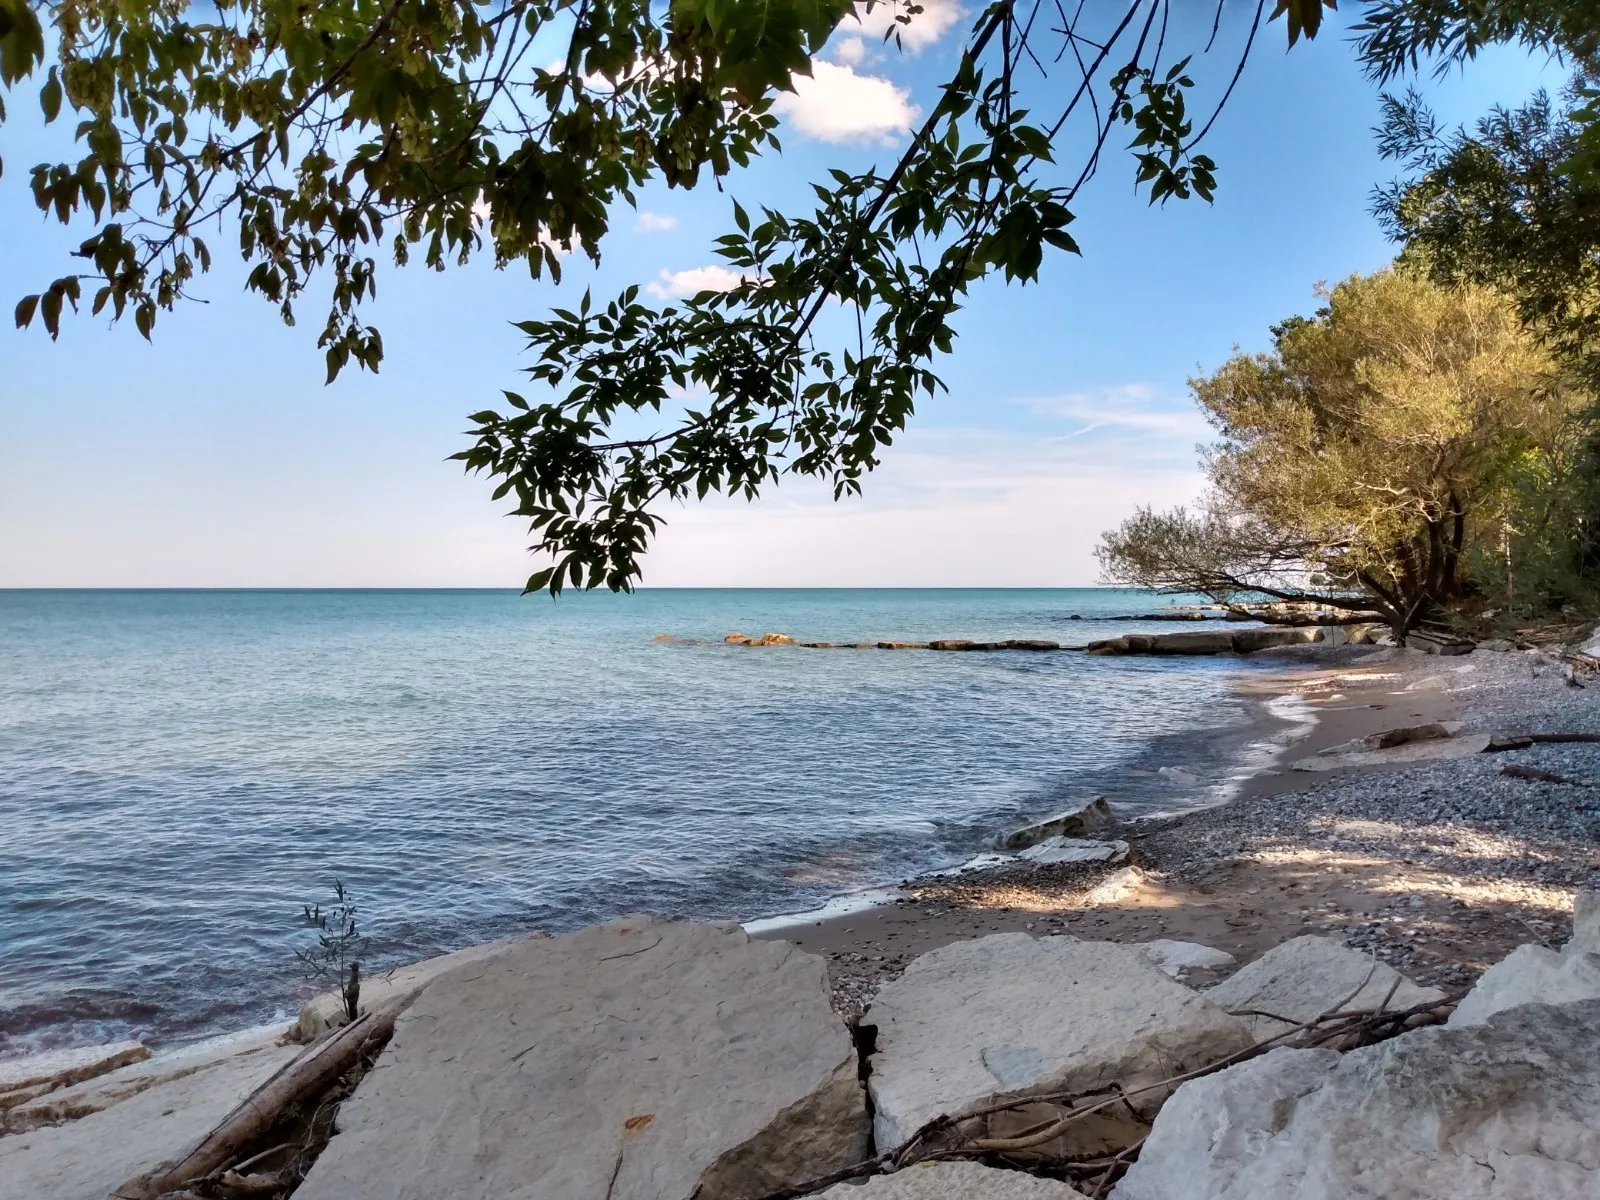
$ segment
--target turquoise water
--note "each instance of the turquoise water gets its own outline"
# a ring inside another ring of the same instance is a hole
[[[1077,654],[956,654],[674,645],[650,640],[780,631],[811,639],[1046,638],[1072,644],[1142,626],[1102,619],[1166,602],[1113,591],[667,591],[547,598],[492,591],[174,592],[0,592],[0,1053],[127,1035],[167,1042],[275,1018],[311,988],[293,959],[300,905],[325,899],[336,876],[355,892],[374,943],[368,964],[397,961],[523,930],[568,928],[630,911],[742,918],[808,906],[840,892],[963,861],[1003,829],[1096,793],[1130,814],[1205,800],[1236,766],[1250,703],[1230,690],[1243,661],[1093,658]]]

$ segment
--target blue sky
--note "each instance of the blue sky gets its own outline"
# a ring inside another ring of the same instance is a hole
[[[464,445],[465,416],[520,385],[521,336],[509,326],[593,287],[602,297],[635,280],[669,294],[715,263],[708,246],[727,224],[729,201],[797,205],[827,168],[889,161],[905,143],[904,124],[930,105],[966,26],[950,5],[924,0],[930,25],[907,53],[840,31],[802,94],[784,103],[783,152],[715,190],[644,193],[640,216],[619,214],[598,271],[573,255],[561,288],[480,262],[448,273],[385,270],[369,317],[383,329],[387,357],[379,376],[349,372],[325,388],[314,305],[291,330],[259,299],[241,294],[243,271],[226,259],[194,290],[206,300],[161,316],[153,344],[88,316],[66,320],[60,341],[0,326],[0,586],[513,586],[529,573],[525,532],[446,456]],[[1199,490],[1194,448],[1206,435],[1186,396],[1185,378],[1241,347],[1262,348],[1271,322],[1314,308],[1313,285],[1383,264],[1393,253],[1366,210],[1371,185],[1393,174],[1372,149],[1378,102],[1339,26],[1285,54],[1281,24],[1268,27],[1206,150],[1219,163],[1217,201],[1150,208],[1133,192],[1131,160],[1113,156],[1081,199],[1073,229],[1084,255],[1050,257],[1038,286],[982,285],[960,318],[956,353],[939,366],[951,392],[925,404],[862,498],[837,505],[810,483],[790,480],[759,504],[721,500],[668,512],[669,527],[646,562],[645,586],[1069,586],[1095,583],[1094,541],[1138,503],[1183,503]],[[26,192],[27,165],[62,152],[18,96],[0,133],[0,293],[9,305],[66,270],[65,250],[85,235],[43,223]],[[1561,78],[1552,66],[1514,51],[1496,51],[1442,82],[1423,81],[1442,116],[1463,121]],[[1194,68],[1207,95],[1231,74],[1236,38]],[[1202,44],[1199,5],[1172,42]],[[1254,5],[1228,8],[1235,35]]]

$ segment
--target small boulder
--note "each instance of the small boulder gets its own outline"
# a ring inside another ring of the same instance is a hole
[[[1458,727],[1455,723],[1432,722],[1422,725],[1399,727],[1371,734],[1357,740],[1359,744],[1373,750],[1382,750],[1412,743],[1451,738]]]
[[[1135,949],[1115,944],[1009,932],[943,946],[915,958],[903,974],[883,985],[864,1020],[878,1030],[869,1078],[879,1151],[901,1144],[922,1125],[941,1114],[955,1114],[998,1101],[1058,1091],[1094,1093],[1120,1087],[1130,1092],[1252,1046],[1248,1027],[1175,982]],[[1163,1096],[1154,1089],[1132,1099],[1135,1114],[1147,1119]]]
[[[785,645],[795,645],[795,640],[791,635],[775,632],[767,632],[751,644],[764,646]]]
[[[393,1038],[359,1090],[341,1107],[338,1131],[297,1192],[297,1200],[502,1200],[508,1196],[651,1200],[723,1200],[763,1194],[858,1162],[867,1155],[869,1130],[856,1053],[847,1030],[831,1010],[825,962],[782,941],[753,941],[737,925],[699,925],[630,918],[556,938],[523,940],[481,963],[469,964],[431,982],[397,1022]]]
[[[1438,656],[1457,656],[1471,653],[1475,646],[1474,642],[1439,631],[1411,630],[1405,637],[1405,645],[1411,649]]]
[[[1333,1010],[1376,1009],[1388,996],[1387,1010],[1395,1011],[1446,998],[1441,991],[1416,985],[1388,966],[1331,938],[1307,934],[1280,944],[1203,994],[1214,1004],[1229,1012],[1255,1011],[1273,1015],[1246,1017],[1258,1042]]]
[[[1157,939],[1146,942],[1133,944],[1131,948],[1142,954],[1172,978],[1181,979],[1190,970],[1213,969],[1233,965],[1236,961],[1234,956],[1224,951],[1196,943],[1167,939]]]
[[[1593,1200],[1600,1187],[1600,1000],[1561,1006],[1528,1005],[1497,1014],[1480,1026],[1425,1028],[1341,1055],[1331,1050],[1282,1049],[1182,1085],[1163,1107],[1137,1161],[1112,1193],[1113,1200],[1262,1200],[1284,1196],[1308,1200],[1528,1200]]]
[[[1059,643],[1046,640],[1018,639],[1009,639],[999,644],[1006,649],[1040,652],[1056,651],[1061,648]]]
[[[1129,843],[1122,841],[1098,841],[1057,836],[1046,839],[1022,851],[1017,857],[1040,864],[1101,861],[1119,863],[1125,860],[1130,852]]]
[[[999,839],[997,849],[1011,851],[1020,850],[1054,837],[1081,838],[1111,826],[1115,822],[1104,796],[1093,799],[1084,804],[1018,830]]]
[[[743,645],[748,645],[752,643],[752,639],[747,635],[737,632],[733,632],[724,636],[723,641],[728,644]]]
[[[956,1160],[918,1163],[889,1175],[876,1176],[860,1184],[840,1184],[822,1193],[816,1200],[1083,1200],[1082,1194],[1064,1183],[1011,1170],[996,1169],[970,1162]]]
[[[1600,998],[1600,892],[1580,891],[1574,906],[1574,936],[1560,952],[1533,945],[1522,945],[1483,973],[1449,1019],[1450,1026],[1479,1025],[1495,1013],[1527,1003],[1560,1004]]]

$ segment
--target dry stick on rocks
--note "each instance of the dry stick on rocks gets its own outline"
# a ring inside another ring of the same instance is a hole
[[[115,1188],[108,1200],[151,1200],[204,1178],[223,1167],[248,1144],[269,1130],[289,1105],[324,1090],[352,1066],[371,1042],[391,1035],[396,1018],[417,995],[415,990],[375,1011],[368,1012],[292,1060],[246,1098],[184,1156],[127,1181]]]

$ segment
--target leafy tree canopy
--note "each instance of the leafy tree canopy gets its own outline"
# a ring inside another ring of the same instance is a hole
[[[599,255],[613,208],[652,178],[683,188],[727,173],[776,143],[772,106],[853,5],[841,0],[0,0],[0,82],[11,96],[32,83],[45,119],[73,129],[60,162],[36,165],[29,180],[40,210],[89,230],[76,255],[85,263],[17,304],[17,324],[39,321],[54,336],[66,305],[132,318],[145,336],[212,263],[211,230],[236,231],[250,286],[289,320],[318,272],[330,275],[331,301],[320,337],[330,379],[349,362],[377,369],[382,338],[359,317],[383,258],[441,268],[487,249],[498,263],[558,274],[560,249]],[[553,564],[529,584],[631,587],[664,502],[725,490],[752,496],[783,471],[825,477],[839,496],[857,490],[922,394],[940,386],[931,363],[954,342],[952,319],[972,281],[991,273],[1031,281],[1049,247],[1072,252],[1072,206],[1117,128],[1126,129],[1139,180],[1151,201],[1212,195],[1216,165],[1197,149],[1216,113],[1190,114],[1194,55],[1218,40],[1225,0],[1206,47],[1169,45],[1170,0],[1070,6],[1039,0],[994,0],[977,11],[958,66],[911,144],[888,172],[832,173],[811,213],[735,212],[718,253],[745,278],[740,288],[657,309],[634,290],[524,323],[542,394],[477,414],[466,466],[495,476]],[[1380,74],[1419,51],[1466,55],[1494,39],[1569,44],[1570,26],[1541,16],[1554,5],[1388,0],[1366,4],[1361,49]],[[1245,0],[1243,29],[1222,78],[1236,82],[1263,23],[1282,17],[1289,43],[1315,35],[1332,0]],[[855,318],[842,339],[821,315],[833,301]],[[898,22],[917,20],[915,2],[891,0]],[[665,428],[634,437],[636,423],[658,419]]]
[[[1475,549],[1507,550],[1505,539],[1549,506],[1551,481],[1570,474],[1583,445],[1583,414],[1592,398],[1563,375],[1550,351],[1525,330],[1512,303],[1499,291],[1483,286],[1441,287],[1410,270],[1351,277],[1329,292],[1327,305],[1314,319],[1294,318],[1278,328],[1272,354],[1233,357],[1214,374],[1191,381],[1197,401],[1220,438],[1204,457],[1210,493],[1198,512],[1143,510],[1104,538],[1097,554],[1110,580],[1172,592],[1197,591],[1224,599],[1250,592],[1378,610],[1401,637],[1464,590]],[[1535,476],[1544,486],[1531,493],[1524,485]]]

